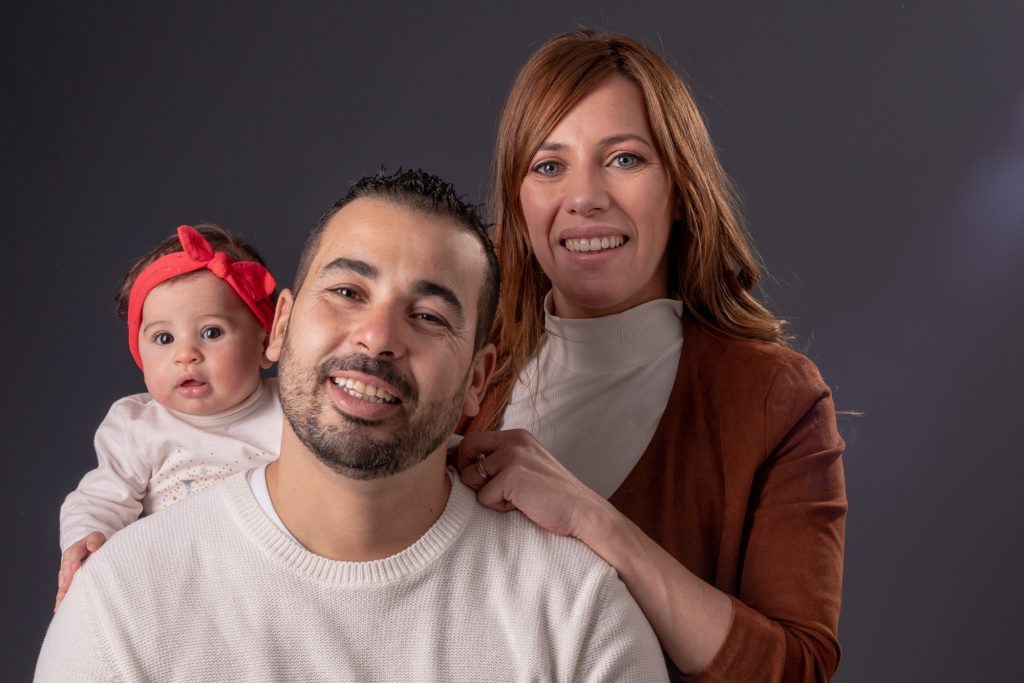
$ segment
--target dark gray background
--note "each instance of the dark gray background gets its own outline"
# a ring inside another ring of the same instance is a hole
[[[1024,470],[1016,429],[1020,421],[1021,258],[1024,252],[1024,12],[1020,2],[728,3],[710,2],[521,2],[485,9],[478,3],[360,6],[323,2],[287,10],[244,3],[65,3],[20,10],[4,20],[4,257],[3,410],[3,515],[7,522],[2,629],[5,680],[28,678],[49,619],[58,562],[57,513],[62,498],[93,463],[92,434],[113,399],[144,389],[111,306],[112,292],[131,260],[181,223],[214,219],[257,242],[281,280],[290,281],[301,239],[315,217],[353,180],[383,164],[424,167],[448,178],[476,201],[485,201],[496,116],[516,69],[547,37],[579,25],[608,27],[656,45],[693,86],[727,168],[742,189],[752,235],[774,279],[765,288],[778,312],[793,319],[800,346],[817,362],[842,408],[863,410],[864,417],[842,421],[850,504],[841,639],[845,652],[837,681],[1020,679],[1021,540],[1024,524],[1017,494]]]

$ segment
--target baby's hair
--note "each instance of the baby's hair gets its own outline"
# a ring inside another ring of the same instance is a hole
[[[178,235],[173,233],[135,262],[123,279],[115,295],[116,312],[123,321],[127,322],[129,299],[132,288],[136,280],[150,265],[163,256],[183,250]],[[223,252],[236,261],[254,261],[266,267],[266,263],[254,247],[232,232],[215,224],[201,223],[193,226],[203,237],[215,252]],[[276,304],[278,293],[276,289],[270,298]],[[187,277],[196,273],[189,273],[178,277]]]

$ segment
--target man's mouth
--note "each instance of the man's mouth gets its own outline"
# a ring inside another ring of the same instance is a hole
[[[398,398],[392,395],[387,391],[382,388],[352,378],[338,377],[334,377],[330,380],[352,397],[365,401],[373,403],[379,403],[396,404],[400,402]]]
[[[596,252],[609,250],[621,247],[628,239],[622,235],[610,235],[606,236],[574,239],[566,239],[562,241],[563,246],[570,252]]]

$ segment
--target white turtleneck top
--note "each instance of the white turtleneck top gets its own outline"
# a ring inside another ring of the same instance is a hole
[[[148,514],[167,507],[230,476],[276,459],[280,447],[283,419],[278,397],[277,380],[273,378],[261,381],[255,391],[239,404],[220,413],[204,416],[187,415],[164,407],[146,393],[125,397],[114,403],[96,432],[95,443],[98,466],[86,474],[77,488],[66,497],[60,513],[60,542],[62,552],[71,544],[94,531],[100,531],[107,538],[134,521],[143,513]]]
[[[545,301],[545,330],[538,352],[522,371],[504,415],[503,429],[521,428],[527,430],[581,481],[605,498],[610,497],[634,467],[653,436],[669,399],[683,344],[682,302],[659,298],[614,315],[585,319],[560,318],[553,313],[550,292]]]

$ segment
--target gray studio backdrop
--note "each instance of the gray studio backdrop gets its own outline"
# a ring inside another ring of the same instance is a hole
[[[316,217],[356,178],[381,166],[421,166],[448,178],[477,202],[487,199],[490,155],[497,113],[516,69],[545,38],[581,24],[615,29],[654,44],[689,81],[707,117],[726,167],[742,189],[752,235],[774,279],[764,287],[776,310],[792,319],[799,346],[818,363],[840,406],[865,414],[842,422],[850,503],[839,681],[1022,680],[1019,640],[1022,460],[1019,444],[1022,316],[1020,260],[1024,254],[1024,13],[1020,2],[735,3],[709,2],[518,2],[482,9],[480,3],[321,3],[288,8],[241,3],[63,3],[18,10],[5,18],[3,288],[7,300],[3,343],[3,517],[6,522],[0,669],[5,680],[28,679],[49,619],[58,561],[57,514],[61,499],[94,462],[91,435],[113,399],[144,389],[112,310],[112,292],[131,260],[181,223],[213,219],[256,241],[283,282],[290,281],[302,236]]]

